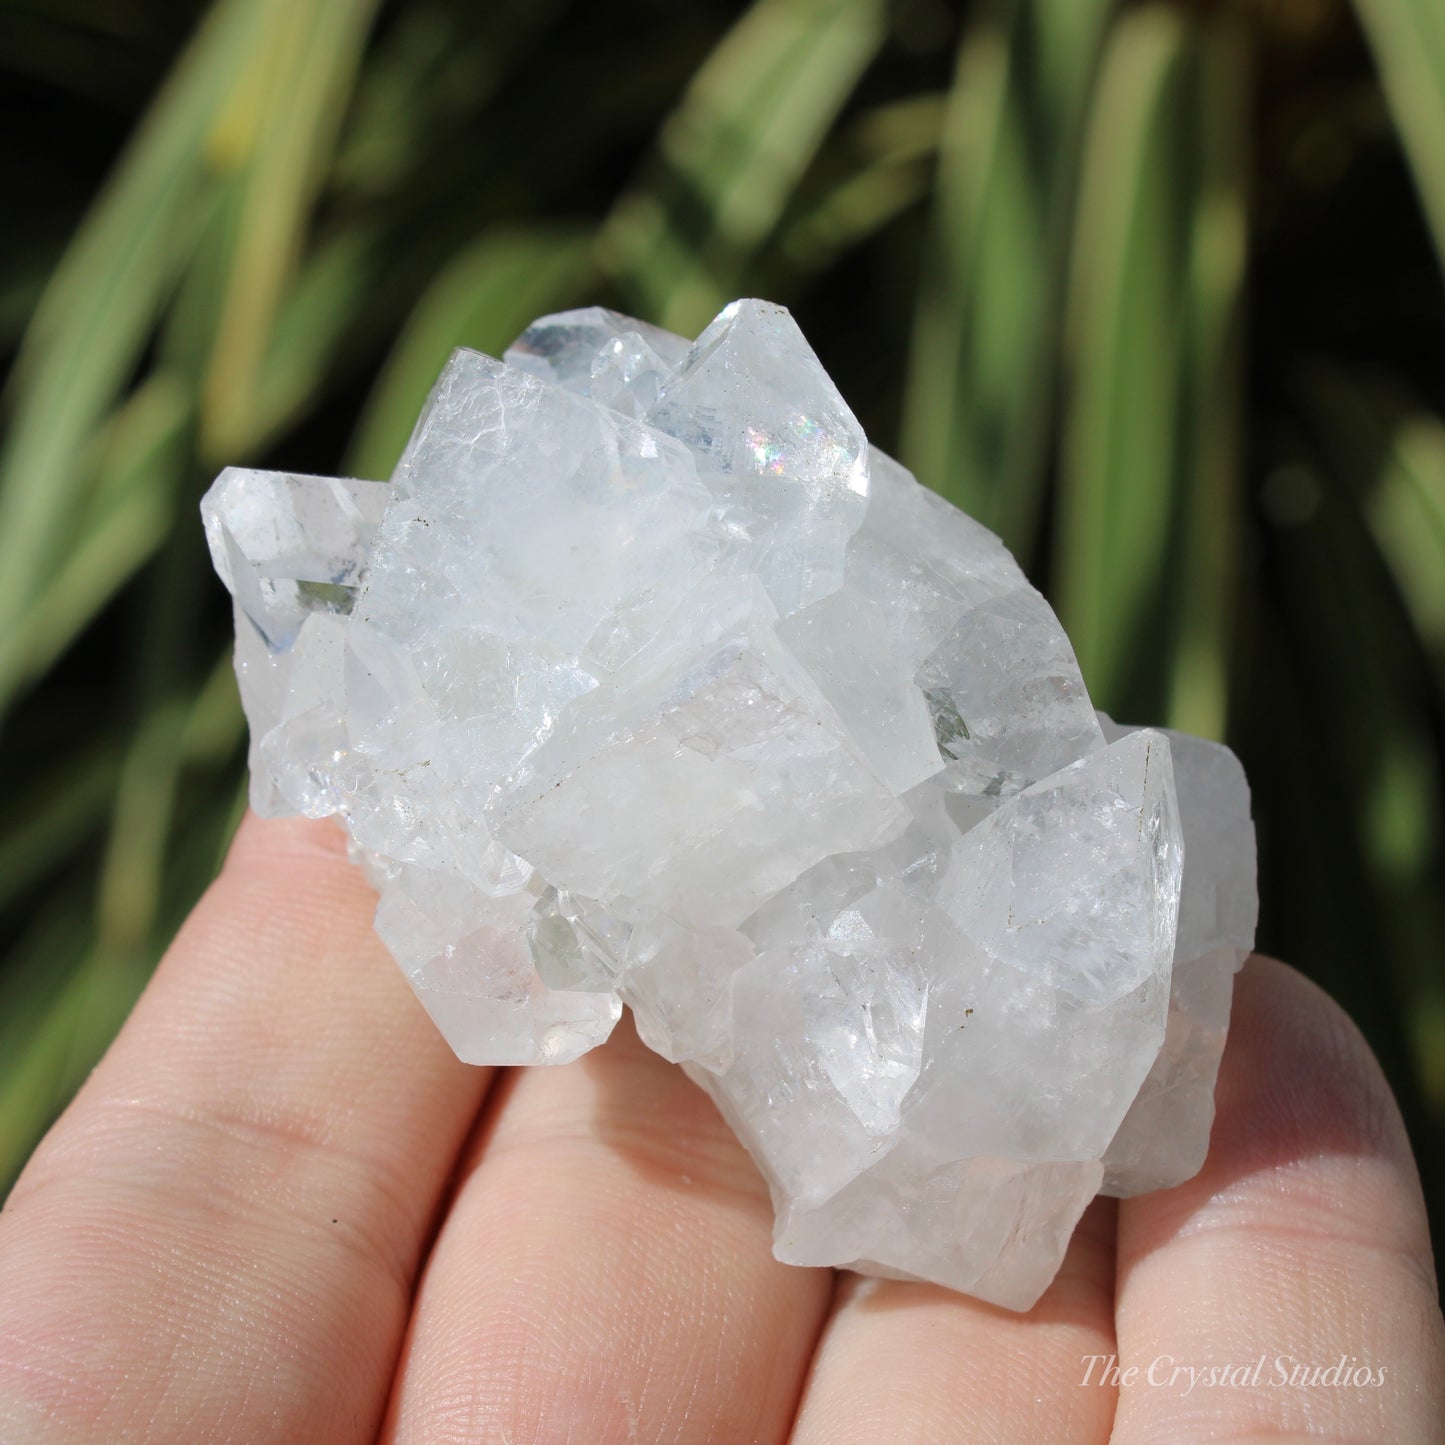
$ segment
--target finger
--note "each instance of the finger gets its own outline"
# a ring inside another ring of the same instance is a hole
[[[0,1440],[371,1441],[405,1326],[414,1274],[440,1192],[482,1096],[484,1075],[455,1061],[370,929],[374,897],[346,859],[341,834],[327,823],[246,821],[220,877],[186,925],[115,1045],[30,1163],[0,1217]]]
[[[626,1019],[608,1044],[567,1069],[518,1073],[479,1134],[471,1167],[427,1265],[384,1439],[442,1445],[463,1441],[632,1442],[776,1441],[786,1437],[800,1383],[831,1288],[832,1272],[783,1266],[770,1257],[771,1211],[763,1182],[710,1101],[675,1068],[645,1049]]]
[[[1113,1353],[1113,1201],[1099,1200],[1085,1212],[1056,1279],[1033,1310],[1021,1316],[932,1285],[851,1279],[825,1329],[803,1399],[793,1445],[876,1445],[931,1445],[935,1442],[1092,1442],[1108,1440],[1115,1402],[1111,1388],[1078,1389],[1082,1360]]]
[[[1196,1178],[1170,1191],[1120,1205],[1118,1327],[1120,1367],[1138,1372],[1120,1391],[1118,1441],[1305,1435],[1407,1442],[1432,1440],[1445,1416],[1445,1345],[1422,1196],[1400,1115],[1377,1064],[1355,1027],[1323,993],[1284,965],[1255,957],[1240,975],[1218,1089],[1218,1112],[1208,1160]]]

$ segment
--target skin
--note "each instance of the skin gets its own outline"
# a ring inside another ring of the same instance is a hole
[[[1329,999],[1287,966],[1257,957],[1240,974],[1210,1156],[1201,1175],[1168,1193],[1090,1208],[1056,1283],[1028,1316],[1011,1314],[936,1288],[792,1268],[771,1259],[767,1190],[709,1101],[622,1025],[608,1045],[568,1068],[497,1072],[464,1067],[450,1055],[370,929],[373,899],[330,824],[251,821],[107,1057],[35,1154],[0,1215],[0,1440],[26,1441],[449,1442],[798,1442],[929,1442],[1437,1441],[1445,1415],[1445,1337],[1418,1177],[1396,1105],[1360,1033]],[[1144,1380],[1146,1370],[1248,1363],[1280,1355],[1324,1367],[1344,1357],[1386,1374],[1377,1386],[1195,1387]],[[1081,1383],[1091,1355],[1140,1371],[1133,1384]]]

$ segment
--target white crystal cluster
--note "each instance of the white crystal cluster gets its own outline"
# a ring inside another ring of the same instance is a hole
[[[539,319],[500,360],[459,350],[440,378],[390,484],[227,469],[202,507],[216,568],[235,599],[238,675],[252,734],[253,805],[264,814],[338,815],[381,892],[375,926],[458,1055],[481,1064],[563,1063],[604,1041],[628,1003],[643,1039],[709,1091],[772,1186],[779,1259],[923,1278],[1020,1310],[1052,1279],[1080,1212],[1097,1192],[1134,1193],[1182,1181],[1203,1161],[1234,973],[1253,941],[1254,845],[1244,774],[1226,748],[1157,731],[1119,729],[1093,710],[1061,625],[998,540],[874,449],[784,309],[741,300],[691,342],[596,307]]]

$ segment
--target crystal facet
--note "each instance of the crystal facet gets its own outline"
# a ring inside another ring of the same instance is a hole
[[[598,307],[541,318],[498,360],[459,350],[444,371],[389,484],[227,469],[202,504],[214,565],[235,600],[237,673],[251,729],[252,802],[261,814],[338,815],[380,896],[375,926],[456,1052],[477,1064],[565,1063],[604,1040],[628,1004],[643,1040],[709,1091],[773,1189],[778,1258],[932,1280],[1020,1310],[1051,1281],[1081,1210],[1098,1191],[1127,1195],[1179,1182],[1203,1161],[1234,973],[1251,946],[1255,917],[1253,833],[1244,774],[1227,748],[1170,733],[1118,727],[1093,709],[1064,630],[1000,541],[873,448],[786,310],[746,299],[730,305],[693,343]]]

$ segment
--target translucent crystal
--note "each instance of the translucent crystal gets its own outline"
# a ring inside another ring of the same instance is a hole
[[[495,834],[559,884],[624,914],[655,908],[692,927],[734,926],[808,867],[833,851],[851,851],[875,845],[906,826],[907,810],[877,777],[812,679],[776,639],[765,594],[755,590],[716,615],[729,623],[697,650],[676,648],[651,675],[625,674],[572,705],[551,736],[498,786],[486,813]]]
[[[756,574],[784,616],[835,591],[842,584],[847,542],[863,521],[869,493],[868,449],[865,434],[784,308],[745,299],[728,306],[699,337],[678,368],[663,384],[648,419],[684,442],[697,458],[699,473],[719,501],[727,533],[742,550],[737,564]]]
[[[935,1281],[1011,1308],[1028,1308],[1052,1279],[1079,1215],[1096,1192],[1131,1193],[1178,1182],[1203,1159],[1234,971],[1253,941],[1253,837],[1242,770],[1223,747],[1096,717],[1064,630],[999,541],[875,449],[785,310],[740,300],[692,342],[598,307],[540,318],[499,361],[460,350],[440,378],[389,485],[227,469],[202,504],[213,561],[235,600],[237,673],[251,729],[252,801],[261,812],[338,816],[379,895],[375,927],[459,1056],[483,1064],[564,1063],[604,1040],[627,1004],[642,1038],[708,1090],[770,1183],[779,1258]]]
[[[637,414],[640,400],[643,412],[654,402],[662,379],[682,361],[689,348],[684,338],[602,307],[590,307],[544,317],[533,323],[504,354],[503,360],[515,369],[529,372],[568,390],[612,404],[621,401],[627,414]]]
[[[348,619],[366,572],[379,526],[391,499],[390,489],[373,482],[226,468],[211,487],[203,512],[212,563],[233,597],[236,634],[236,673],[251,732],[252,805],[263,815],[325,816],[337,811],[341,801],[334,775],[338,756],[347,750],[342,715],[342,666]]]
[[[1249,787],[1237,758],[1222,745],[1170,731],[1169,736],[1182,819],[1185,856],[1166,1034],[1163,1046],[1104,1156],[1106,1193],[1127,1196],[1176,1185],[1196,1173],[1204,1161],[1214,1112],[1214,1089],[1228,1024],[1233,978],[1252,948],[1257,917],[1254,829],[1249,816]],[[1100,714],[1106,737],[1123,738],[1131,733]]]

